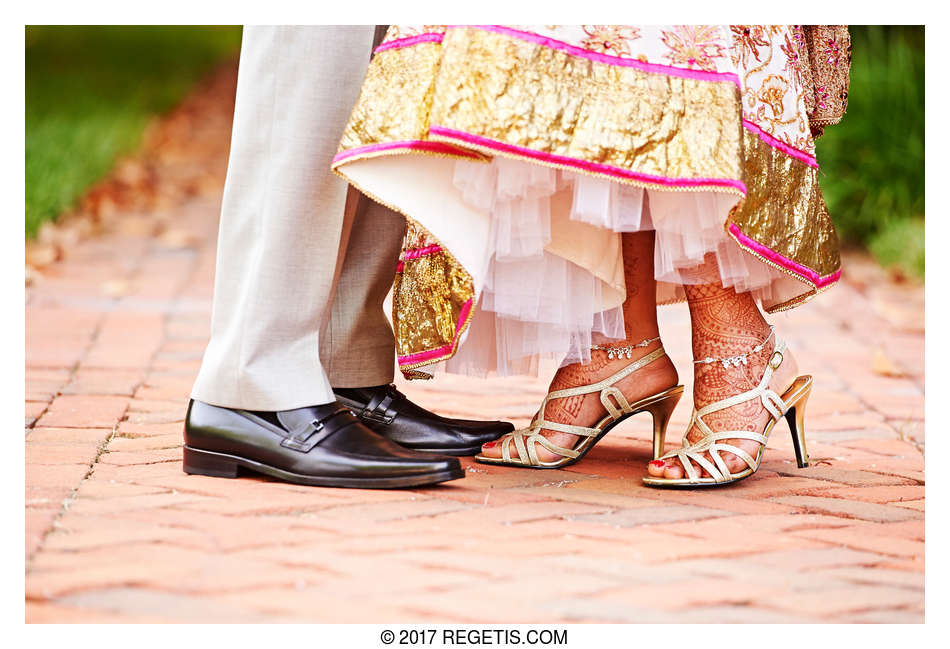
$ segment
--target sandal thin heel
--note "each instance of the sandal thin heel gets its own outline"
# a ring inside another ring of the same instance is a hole
[[[185,446],[183,450],[183,472],[190,474],[229,478],[237,478],[239,474],[239,467],[237,463],[219,454],[204,451]]]
[[[811,386],[809,386],[803,395],[788,410],[785,417],[790,429],[793,445],[798,467],[805,468],[808,466],[808,457],[805,439],[805,426],[804,421],[806,404],[811,392]]]
[[[682,390],[669,395],[661,400],[650,405],[647,409],[651,414],[653,418],[654,429],[653,434],[653,459],[657,459],[663,454],[667,429],[671,416],[682,396]]]

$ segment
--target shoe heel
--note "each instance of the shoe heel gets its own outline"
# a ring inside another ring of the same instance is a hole
[[[804,421],[806,404],[811,392],[811,385],[809,385],[794,405],[790,407],[785,415],[787,421],[791,432],[792,440],[797,462],[799,468],[806,468],[808,465],[808,457],[805,439],[805,426]]]
[[[683,392],[682,387],[677,391],[672,393],[647,407],[646,409],[652,414],[654,426],[653,441],[653,459],[659,458],[663,453],[667,428],[672,414],[681,397]]]
[[[185,446],[183,450],[183,472],[190,474],[229,478],[237,478],[239,473],[239,465],[225,456],[215,453],[195,449]]]

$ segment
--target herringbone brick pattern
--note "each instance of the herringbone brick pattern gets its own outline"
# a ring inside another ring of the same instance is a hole
[[[846,259],[846,282],[807,306],[771,319],[816,381],[807,419],[812,467],[797,469],[784,423],[778,426],[758,475],[730,488],[699,492],[651,490],[640,483],[650,452],[648,416],[615,429],[583,462],[561,471],[517,470],[466,463],[467,478],[430,489],[379,491],[307,488],[260,479],[228,480],[184,475],[181,469],[181,427],[187,399],[208,336],[218,204],[197,198],[168,216],[165,237],[120,231],[84,241],[28,289],[26,359],[26,618],[31,622],[373,621],[378,622],[922,622],[924,595],[924,491],[923,290],[892,283],[863,256]],[[481,380],[447,376],[399,386],[419,403],[451,416],[506,418],[525,425],[544,393],[545,380],[529,378]],[[683,305],[661,309],[661,327],[667,347],[685,379],[689,374],[688,315]],[[685,398],[674,416],[673,431],[684,428],[691,405]]]

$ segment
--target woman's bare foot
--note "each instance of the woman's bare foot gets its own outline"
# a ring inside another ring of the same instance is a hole
[[[694,403],[696,409],[755,388],[761,381],[775,348],[775,338],[750,292],[738,293],[719,284],[685,286],[692,321],[693,353],[695,359],[714,358],[721,359],[747,354],[747,363],[725,366],[720,362],[694,364]],[[714,431],[743,431],[762,432],[771,416],[759,399],[752,399],[732,407],[703,416],[703,421]],[[797,374],[796,362],[787,351],[780,366],[775,370],[769,387],[780,396],[791,386]],[[648,464],[648,475],[680,480],[687,474],[679,459],[654,460]],[[722,441],[737,447],[755,457],[761,446],[757,441],[745,439],[731,439]],[[748,468],[745,461],[733,453],[719,452],[730,472],[737,472]],[[687,440],[693,444],[703,438],[703,432],[694,426],[687,433]],[[694,465],[703,477],[710,477],[706,471]],[[761,351],[753,352],[754,348],[764,343]],[[715,464],[706,452],[704,458]]]
[[[770,341],[762,351],[748,357],[748,365],[726,368],[720,363],[697,366],[694,399],[696,409],[756,387],[761,380],[774,349],[774,342]],[[703,417],[703,421],[714,431],[729,431],[742,430],[762,433],[771,416],[759,399],[754,399],[724,410],[711,413]],[[780,396],[791,386],[797,376],[797,365],[790,352],[786,351],[782,363],[774,372],[769,387]],[[680,479],[686,477],[686,473],[678,459],[654,460],[648,464],[648,475],[670,479]],[[720,450],[720,455],[732,474],[749,468],[744,460],[730,452]],[[722,442],[738,447],[755,457],[761,444],[753,440],[743,439],[729,439]],[[689,443],[695,443],[703,439],[703,433],[694,426],[686,433]],[[696,462],[692,465],[703,478],[711,476]],[[706,452],[702,457],[715,464]]]
[[[572,364],[559,369],[550,384],[549,392],[592,384],[604,379],[659,348],[661,343],[657,341],[646,347],[633,350],[631,358],[608,359],[606,352],[598,350],[591,351],[592,359],[588,365]],[[631,404],[677,385],[678,379],[676,370],[668,356],[664,355],[618,381],[615,385]],[[598,392],[572,397],[554,400],[549,403],[544,414],[545,420],[559,423],[591,427],[607,415]],[[576,446],[580,438],[574,435],[557,431],[543,430],[541,434],[554,444],[569,449]],[[502,444],[509,444],[510,457],[519,457],[514,442],[503,438],[503,441],[490,442],[482,446],[482,456],[502,458]],[[553,461],[562,457],[537,444],[536,449],[539,459],[543,462]],[[612,347],[631,343],[612,343]]]

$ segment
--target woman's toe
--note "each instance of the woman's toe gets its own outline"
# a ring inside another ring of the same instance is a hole
[[[672,479],[674,480],[681,479],[686,475],[682,467],[678,462],[674,462],[667,466],[664,471],[664,477],[668,479]]]
[[[483,444],[481,448],[481,455],[494,458],[501,457],[501,441],[498,440],[489,442]]]
[[[662,477],[664,474],[666,466],[666,462],[663,460],[654,460],[648,463],[648,474],[653,477]]]

